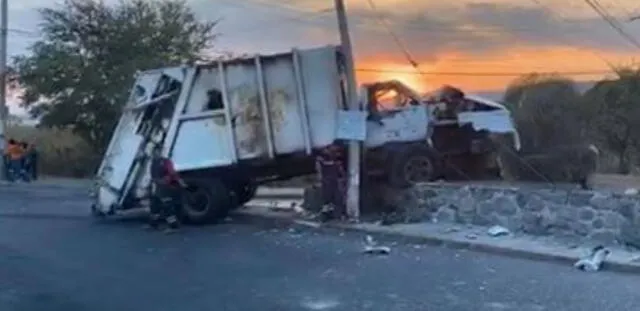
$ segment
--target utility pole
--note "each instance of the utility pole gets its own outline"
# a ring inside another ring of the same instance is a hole
[[[0,150],[3,151],[6,147],[6,128],[8,116],[8,110],[6,102],[6,98],[7,88],[6,84],[7,74],[7,47],[8,25],[8,0],[1,0],[0,9],[0,17],[1,21],[0,30]],[[4,169],[0,169],[0,180],[7,180]],[[4,167],[3,160],[2,163],[2,167]]]
[[[341,44],[345,62],[347,83],[347,94],[346,94],[349,110],[358,112],[361,108],[357,96],[357,90],[351,41],[349,31],[344,0],[335,0],[335,8],[339,27]],[[348,166],[349,180],[346,203],[347,207],[347,213],[350,219],[357,221],[360,216],[360,180],[361,158],[361,142],[354,140],[350,140],[348,148]]]

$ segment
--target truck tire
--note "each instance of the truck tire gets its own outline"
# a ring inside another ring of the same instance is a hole
[[[410,187],[418,183],[433,181],[438,177],[436,155],[428,146],[413,146],[408,147],[392,156],[391,164],[388,175],[389,182],[393,187],[406,188]]]
[[[180,212],[180,216],[183,222],[191,224],[205,224],[214,222],[225,218],[233,207],[232,198],[230,191],[222,181],[218,180],[194,179],[185,180],[188,186],[184,194],[182,207]]]

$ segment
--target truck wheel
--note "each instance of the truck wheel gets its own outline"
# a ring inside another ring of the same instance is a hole
[[[222,219],[227,216],[232,207],[230,190],[220,180],[202,180],[195,179],[191,180],[185,180],[188,186],[184,195],[181,213],[181,217],[184,222],[195,224],[204,224],[213,222]]]
[[[418,183],[433,181],[437,176],[436,158],[432,150],[426,147],[411,147],[394,155],[389,172],[389,181],[392,186],[396,187],[405,188],[410,187]]]

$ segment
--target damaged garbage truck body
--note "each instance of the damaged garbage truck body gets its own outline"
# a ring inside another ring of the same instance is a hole
[[[208,64],[158,69],[139,73],[132,91],[97,173],[92,212],[98,216],[111,215],[119,211],[141,207],[150,194],[149,171],[150,156],[153,146],[159,144],[165,155],[171,158],[188,185],[181,215],[185,221],[193,223],[206,223],[223,217],[232,209],[252,199],[259,184],[268,181],[299,176],[313,172],[313,152],[337,141],[341,118],[341,110],[345,110],[344,89],[344,68],[339,47],[327,46],[272,55],[223,60]],[[396,107],[376,119],[367,118],[364,144],[373,156],[386,146],[418,146],[430,155],[431,109],[414,93],[409,104]]]

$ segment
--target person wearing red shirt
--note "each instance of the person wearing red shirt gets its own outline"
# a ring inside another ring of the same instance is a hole
[[[173,163],[170,159],[163,156],[161,146],[154,146],[151,160],[150,171],[152,191],[150,206],[149,227],[156,230],[164,219],[168,225],[167,232],[172,232],[178,229],[180,224],[177,217],[181,202],[182,189],[186,188],[186,184],[175,170]]]
[[[320,177],[323,202],[323,207],[321,213],[323,220],[339,219],[345,216],[345,206],[346,174],[344,158],[344,148],[337,144],[332,144],[322,150],[316,158],[316,169]]]

